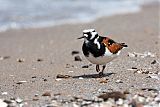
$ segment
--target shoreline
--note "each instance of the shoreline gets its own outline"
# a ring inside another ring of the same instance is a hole
[[[48,25],[46,25],[38,27],[37,25],[37,27],[33,27],[19,28],[10,28],[6,30],[1,30],[0,33],[3,32],[1,33],[14,30],[25,30],[38,29],[42,29],[53,28],[58,26],[73,25],[86,24],[93,23],[102,18],[106,18],[115,17],[120,15],[124,15],[137,13],[141,11],[142,11],[143,8],[150,5],[156,5],[156,3],[160,3],[159,2],[155,0],[154,2],[154,0],[149,2],[148,0],[146,3],[141,4],[140,8],[141,9],[132,11],[128,12],[130,11],[126,12],[118,13],[107,16],[109,15],[106,15],[102,16],[102,15],[97,17],[97,18],[92,19],[89,21],[85,20],[87,21],[82,20],[84,21],[74,22],[76,21],[71,21],[63,23],[59,22],[61,23],[57,24],[59,23],[55,24],[46,26]]]
[[[103,93],[103,91],[107,92],[114,91],[122,91],[128,90],[131,96],[139,94],[152,97],[158,91],[150,91],[146,89],[154,89],[160,91],[160,87],[156,84],[160,84],[158,79],[160,74],[159,71],[160,54],[159,45],[159,24],[158,26],[159,19],[158,12],[159,4],[145,6],[141,12],[131,14],[119,15],[108,17],[103,17],[91,23],[74,24],[72,25],[68,24],[60,26],[38,29],[9,30],[9,31],[0,33],[0,74],[1,72],[0,81],[0,99],[20,98],[30,106],[43,106],[49,103],[55,98],[59,101],[70,99],[74,96],[80,97],[86,99],[90,99]],[[106,76],[102,78],[93,78],[97,73],[93,64],[87,68],[82,68],[82,66],[91,64],[84,58],[81,49],[83,41],[77,40],[83,29],[87,29],[89,28],[95,28],[100,35],[108,35],[116,41],[119,42],[124,42],[130,47],[123,51],[121,56],[116,59],[111,63],[107,64],[107,69],[105,70]],[[81,52],[77,55],[81,57],[82,61],[74,61],[74,56],[70,55],[75,50]],[[128,53],[134,53],[134,52],[146,55],[145,52],[148,52],[146,57],[128,57]],[[74,78],[60,79],[56,78],[57,74],[68,75]],[[49,97],[41,96],[46,92],[50,93]],[[107,83],[100,83],[100,81],[108,79]],[[152,78],[151,73],[157,76],[156,78]],[[121,83],[116,83],[117,79],[123,82]],[[114,73],[108,76],[107,73]],[[38,100],[34,101],[35,96]],[[5,91],[7,94],[2,95]],[[135,70],[131,70],[132,68],[136,68]]]

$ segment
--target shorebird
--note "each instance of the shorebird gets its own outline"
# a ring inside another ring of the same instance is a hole
[[[85,29],[87,30],[83,30],[83,36],[78,38],[78,39],[82,39],[83,37],[84,41],[83,46],[82,45],[82,50],[84,55],[91,63],[96,64],[96,71],[99,72],[99,75],[102,76],[107,63],[111,61],[116,58],[116,57],[120,55],[121,50],[125,47],[126,47],[128,46],[124,43],[118,43],[108,37],[104,37],[99,35],[95,30],[96,29]],[[102,69],[100,73],[100,70],[99,65],[102,65]]]

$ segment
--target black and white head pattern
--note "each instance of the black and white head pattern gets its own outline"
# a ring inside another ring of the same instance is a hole
[[[87,30],[83,30],[83,35],[87,41],[94,41],[96,37],[97,38],[98,37],[98,33],[94,30],[96,29],[85,29]]]

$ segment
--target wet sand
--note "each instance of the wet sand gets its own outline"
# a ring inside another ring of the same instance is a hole
[[[159,25],[158,4],[143,6],[143,10],[137,13],[132,13],[121,15],[117,15],[109,17],[104,17],[90,23],[74,24],[69,24],[46,28],[36,29],[11,30],[0,33],[0,93],[0,99],[21,98],[23,102],[27,102],[24,106],[44,106],[49,103],[54,99],[59,102],[68,101],[74,97],[72,96],[80,97],[86,99],[93,99],[104,92],[121,91],[129,90],[129,96],[133,96],[137,94],[141,94],[145,96],[153,96],[155,91],[147,89],[155,89],[156,91],[160,91],[160,70],[159,66],[160,60],[159,40],[160,42]],[[90,28],[94,28],[101,35],[105,36],[109,35],[113,39],[118,42],[125,42],[129,47],[122,52],[120,57],[107,64],[105,71],[105,76],[101,78],[96,78],[97,73],[95,69],[95,65],[89,63],[82,54],[81,48],[83,41],[76,39],[82,35],[82,30]],[[57,74],[72,76],[68,78],[57,78]],[[75,56],[79,56],[83,61],[75,61]],[[72,51],[80,51],[75,55],[71,55]],[[41,96],[46,92],[49,93],[48,97]],[[102,80],[108,80],[104,83],[101,83]],[[83,67],[85,65],[88,67]]]

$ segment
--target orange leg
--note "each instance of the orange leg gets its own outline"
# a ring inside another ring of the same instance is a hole
[[[99,76],[101,76],[105,74],[103,72],[106,66],[107,65],[103,65],[102,68],[102,70],[99,74]]]

